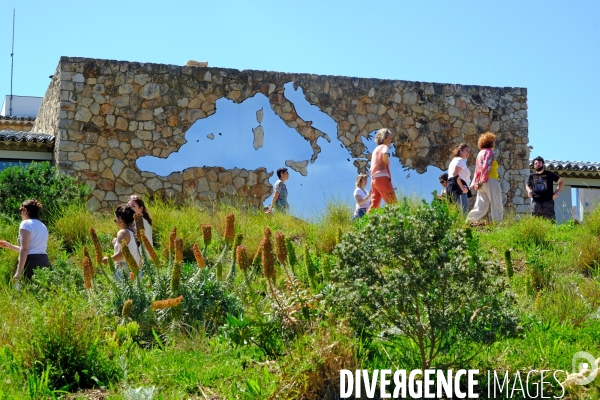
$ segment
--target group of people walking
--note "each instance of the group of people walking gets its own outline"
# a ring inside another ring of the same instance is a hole
[[[27,199],[20,206],[21,219],[16,246],[5,240],[0,240],[0,248],[12,250],[19,253],[16,271],[12,280],[16,282],[22,279],[30,280],[36,268],[52,268],[47,254],[48,238],[48,229],[40,220],[42,205],[37,199]],[[141,197],[137,195],[133,195],[128,198],[128,203],[122,204],[116,208],[114,221],[117,225],[118,229],[116,236],[112,241],[114,253],[111,257],[115,263],[126,264],[122,249],[122,243],[125,243],[137,263],[141,267],[141,244],[136,241],[136,227],[134,217],[136,213],[141,215],[145,235],[152,245],[152,220]],[[104,257],[103,262],[108,264],[108,257]]]
[[[500,221],[503,217],[502,196],[498,172],[498,163],[494,156],[495,141],[496,137],[492,132],[486,132],[478,140],[479,153],[476,158],[475,171],[472,181],[470,172],[466,162],[470,154],[470,147],[464,143],[459,144],[453,151],[454,157],[451,162],[448,169],[447,193],[449,198],[460,205],[469,222],[476,222],[485,216],[489,211],[493,221]],[[473,209],[468,213],[469,204],[468,200],[472,195],[471,188],[475,189],[477,194]]]
[[[479,151],[476,157],[473,178],[467,164],[471,149],[466,143],[461,143],[452,150],[453,157],[448,168],[448,172],[441,175],[439,180],[444,189],[437,199],[447,199],[460,207],[468,222],[475,223],[489,213],[493,221],[500,221],[503,217],[502,195],[498,170],[498,163],[494,153],[496,138],[495,134],[486,131],[478,140]],[[392,141],[390,129],[380,129],[375,136],[376,148],[372,153],[371,170],[372,187],[370,192],[366,192],[367,175],[362,174],[358,176],[354,193],[356,204],[354,218],[360,218],[374,208],[378,208],[382,198],[388,205],[397,201],[391,182],[391,173],[389,167],[389,147]],[[545,163],[543,157],[536,157],[533,162],[534,171],[528,178],[526,186],[528,197],[532,199],[532,215],[555,220],[554,202],[564,185],[564,180],[552,172],[545,170]],[[469,200],[473,195],[472,189],[476,192],[476,198],[473,207],[469,213]],[[554,183],[559,185],[554,191]]]

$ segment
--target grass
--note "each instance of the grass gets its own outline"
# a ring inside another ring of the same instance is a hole
[[[280,354],[270,356],[257,346],[232,342],[223,325],[212,335],[204,331],[202,321],[192,325],[167,327],[153,336],[127,336],[115,341],[117,330],[125,321],[110,314],[111,287],[101,275],[94,278],[96,289],[87,292],[83,287],[82,258],[85,245],[93,255],[93,247],[88,234],[89,227],[95,227],[106,255],[112,254],[111,239],[117,231],[111,214],[90,213],[79,205],[71,205],[50,227],[49,254],[55,270],[36,275],[34,285],[16,292],[8,282],[16,264],[17,253],[0,249],[0,398],[44,397],[96,387],[111,398],[124,398],[132,390],[154,388],[155,398],[324,399],[334,398],[339,391],[339,369],[414,369],[419,365],[409,342],[393,343],[382,338],[366,339],[352,333],[343,320],[333,318],[326,308],[315,309],[299,330],[292,334],[277,331],[263,340],[272,340],[282,349]],[[504,252],[510,250],[514,273],[511,283],[523,329],[519,337],[501,340],[486,348],[465,367],[492,370],[528,371],[532,368],[571,371],[572,355],[581,350],[600,357],[600,244],[600,210],[590,215],[582,224],[555,225],[536,218],[518,218],[509,215],[502,223],[472,230],[484,260],[504,264]],[[213,226],[213,242],[206,255],[211,264],[222,253],[226,214],[234,213],[236,220],[236,232],[244,235],[243,243],[252,257],[263,237],[263,228],[268,225],[274,233],[281,229],[291,240],[299,262],[293,269],[298,280],[295,288],[287,287],[285,270],[278,264],[274,286],[281,294],[282,307],[292,311],[303,297],[296,292],[309,287],[303,249],[307,245],[317,272],[317,290],[309,293],[327,295],[328,271],[336,266],[336,257],[332,252],[342,234],[361,225],[350,221],[351,210],[343,204],[330,203],[319,218],[304,222],[284,214],[267,215],[261,212],[228,206],[208,210],[189,203],[179,207],[159,201],[147,204],[153,218],[154,241],[158,252],[167,247],[171,229],[175,226],[184,243],[183,279],[191,279],[197,269],[191,248],[194,243],[202,244],[200,225],[209,224]],[[269,322],[262,317],[273,313],[269,289],[258,266],[247,272],[252,276],[248,282],[239,270],[232,281],[223,283],[226,291],[240,300],[248,320],[262,321],[252,336],[269,332]],[[573,399],[600,399],[600,383],[598,379],[588,386],[572,390],[567,394]],[[0,238],[15,242],[18,226],[0,217]],[[80,364],[78,375],[68,370],[69,357],[91,360],[90,354],[97,363]],[[438,361],[439,365],[451,365],[452,353],[446,353]],[[97,381],[87,382],[86,369],[95,371]],[[59,371],[72,377],[69,383],[60,383]],[[228,273],[231,257],[230,253],[225,255],[224,272]]]

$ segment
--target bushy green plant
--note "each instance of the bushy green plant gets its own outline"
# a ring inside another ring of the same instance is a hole
[[[285,349],[284,340],[282,333],[282,321],[273,315],[265,314],[256,316],[252,319],[249,319],[242,314],[237,317],[231,314],[227,316],[226,323],[222,328],[222,334],[221,339],[229,342],[235,347],[239,347],[252,345],[257,347],[269,357],[275,358],[281,355]]]
[[[25,199],[35,198],[43,204],[43,219],[50,222],[60,215],[60,210],[73,202],[85,200],[89,191],[87,187],[77,182],[74,178],[60,172],[57,168],[52,166],[47,162],[34,162],[25,166],[12,166],[0,171],[0,213],[14,220],[21,218],[18,210],[20,205]]]
[[[138,339],[153,341],[155,337],[153,331],[162,334],[171,328],[173,323],[202,329],[204,333],[212,334],[225,323],[227,314],[239,314],[242,310],[238,298],[227,289],[226,285],[216,278],[214,268],[198,268],[197,264],[185,263],[180,265],[172,259],[163,263],[162,268],[158,269],[144,253],[143,258],[143,273],[131,280],[128,270],[117,267],[116,274],[110,274],[106,277],[114,290],[109,291],[110,315],[121,318],[123,307],[127,300],[132,300],[127,318],[138,323],[140,328]],[[155,310],[151,307],[153,303],[175,298],[180,295],[184,297],[178,306]],[[174,269],[179,276],[176,293],[173,290],[172,281]],[[100,298],[105,295],[101,293]]]
[[[329,300],[342,316],[347,317],[355,330],[373,334],[384,333],[387,337],[408,336],[416,345],[423,370],[428,368],[440,353],[475,342],[490,343],[501,337],[515,332],[518,323],[512,306],[514,301],[497,263],[485,263],[476,255],[470,255],[464,230],[460,228],[460,217],[443,202],[435,202],[430,206],[423,202],[414,204],[404,199],[397,204],[372,214],[362,229],[348,233],[335,251],[339,258],[339,267],[332,272],[333,288],[329,293]],[[467,353],[455,352],[464,358]]]
[[[225,323],[228,314],[238,315],[242,310],[242,308],[237,297],[226,290],[224,285],[215,277],[214,271],[204,268],[195,272],[192,276],[183,278],[180,288],[180,293],[184,296],[183,309],[184,322],[192,326],[202,324],[205,332],[209,334],[215,333],[217,329]]]
[[[82,269],[78,266],[66,261],[66,255],[63,254],[53,262],[51,269],[47,268],[41,268],[36,270],[28,289],[32,293],[41,301],[53,296],[58,292],[67,293],[82,291],[84,288],[84,283]]]

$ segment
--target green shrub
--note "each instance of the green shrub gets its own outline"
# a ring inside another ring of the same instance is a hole
[[[35,295],[38,300],[42,301],[56,295],[56,293],[61,292],[66,294],[78,292],[84,290],[83,270],[78,266],[67,262],[66,255],[62,254],[52,264],[52,269],[45,268],[37,269],[30,284],[28,286],[29,291]]]
[[[86,186],[79,183],[73,178],[60,172],[56,167],[52,167],[48,162],[34,162],[26,166],[13,166],[0,171],[0,214],[4,214],[9,218],[16,220],[20,218],[18,211],[20,205],[25,199],[35,198],[43,204],[44,221],[52,221],[60,215],[60,210],[71,203],[85,200],[89,190]]]
[[[362,229],[349,232],[335,251],[339,257],[339,267],[332,272],[333,288],[329,293],[329,300],[342,316],[348,318],[355,331],[370,335],[382,334],[391,339],[401,336],[409,337],[416,345],[422,368],[427,369],[438,355],[451,350],[461,357],[467,357],[469,352],[455,350],[461,346],[466,350],[471,342],[490,343],[503,336],[514,333],[518,327],[513,306],[514,300],[497,263],[483,263],[476,254],[470,254],[465,231],[460,228],[460,217],[443,202],[435,202],[430,206],[425,203],[415,204],[405,200],[372,214]]]
[[[184,322],[192,326],[202,324],[205,332],[212,334],[225,323],[228,314],[237,315],[241,313],[242,308],[237,297],[225,290],[224,286],[216,277],[213,271],[206,268],[195,271],[193,275],[188,277],[184,276],[181,283],[180,292],[184,297],[183,308]]]
[[[151,309],[151,304],[156,301],[169,299],[175,297],[170,288],[170,281],[173,265],[172,261],[158,271],[149,260],[144,259],[144,273],[133,281],[127,276],[128,271],[123,272],[124,278],[119,278],[111,274],[108,279],[112,281],[114,290],[109,292],[110,316],[121,317],[123,306],[126,300],[132,300],[132,307],[128,318],[138,323],[140,327],[139,339],[154,341],[154,331],[161,334],[170,329],[173,323],[199,328],[208,334],[213,334],[225,323],[228,314],[236,315],[242,312],[242,308],[237,297],[227,290],[225,285],[216,278],[214,268],[206,268],[200,269],[195,265],[185,263],[182,267],[183,272],[181,278],[178,293],[184,297],[180,307],[155,310]],[[95,282],[93,287],[99,283]]]

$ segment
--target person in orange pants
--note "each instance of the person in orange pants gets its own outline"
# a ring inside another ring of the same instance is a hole
[[[392,133],[389,129],[383,128],[376,133],[375,140],[377,146],[373,152],[371,162],[371,184],[372,200],[368,212],[375,208],[379,208],[381,203],[382,197],[386,204],[392,204],[398,202],[391,181],[391,173],[389,167],[389,154],[388,156],[389,147],[392,142]]]

